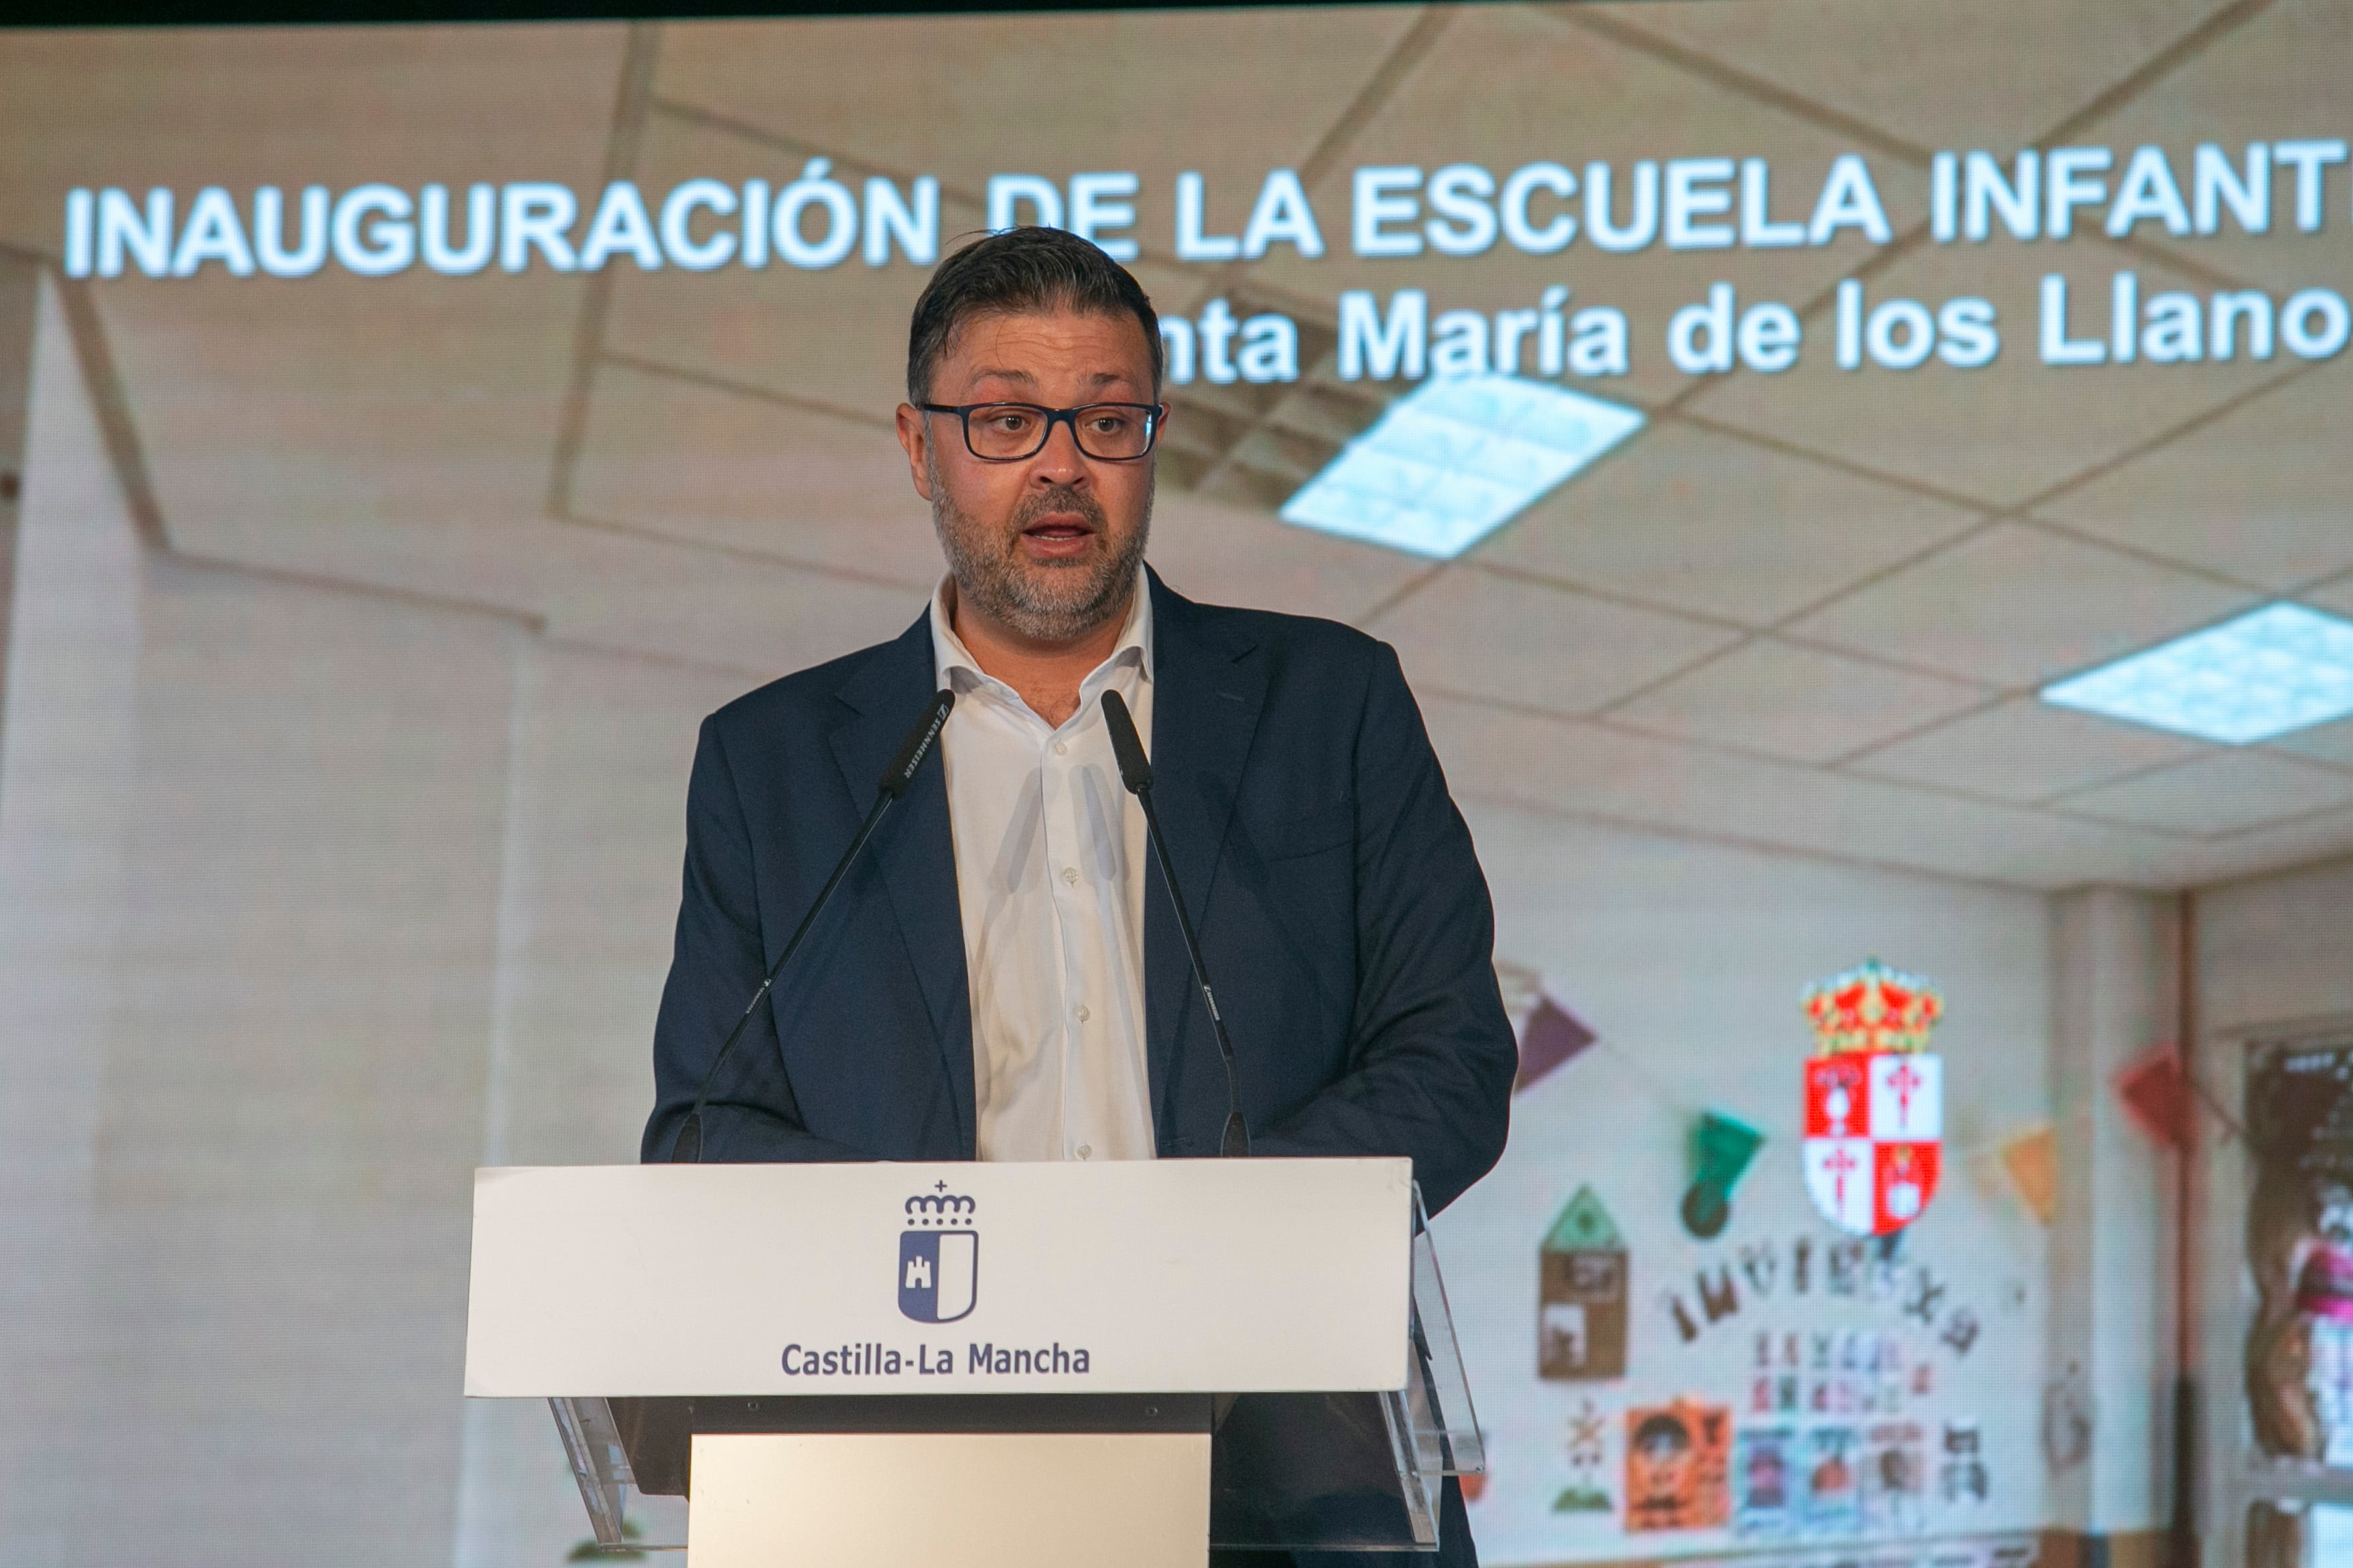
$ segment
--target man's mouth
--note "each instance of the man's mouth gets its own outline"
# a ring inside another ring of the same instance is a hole
[[[1034,520],[1022,530],[1022,537],[1032,554],[1050,558],[1075,553],[1086,547],[1095,531],[1089,519],[1075,513],[1049,513]]]

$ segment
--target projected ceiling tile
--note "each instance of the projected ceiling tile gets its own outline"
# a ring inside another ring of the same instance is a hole
[[[2060,803],[2068,812],[2166,831],[2202,837],[2220,837],[2353,803],[2353,774],[2253,750],[2223,752],[2067,796]]]
[[[2077,0],[2063,6],[2021,0],[1959,7],[1932,0],[1884,0],[1861,6],[1825,0],[1728,6],[1708,0],[1672,0],[1665,4],[1593,6],[1605,23],[1652,35],[1733,70],[1922,145],[2010,149],[2029,142],[2133,75],[2135,70],[2224,6],[2226,0]],[[1889,68],[1896,61],[1935,61],[1932,70]],[[1572,20],[1587,10],[1563,7]]]
[[[2263,742],[2353,714],[2353,623],[2295,603],[2274,603],[2054,682],[2037,693],[2044,702],[2229,745]]]
[[[775,401],[608,363],[598,371],[571,488],[571,516],[632,526],[692,544],[711,544],[902,584],[918,595],[936,582],[943,568],[927,504],[914,492],[904,454],[890,429]]]
[[[1189,385],[1172,383],[1160,393],[1169,415],[1156,448],[1159,484],[1259,511],[1274,512],[1349,443],[1377,425],[1389,405],[1384,397],[1333,386],[1319,375],[1291,384],[1254,385],[1195,379]]]
[[[253,186],[392,183],[412,192],[427,181],[539,179],[593,184],[604,160],[627,29],[619,24],[469,26],[431,31],[361,26],[68,31],[12,30],[0,57],[0,142],[7,148],[7,177],[0,180],[0,237],[55,257],[61,244],[63,193],[72,186],[172,187],[185,206],[206,184],[227,187],[248,216]],[[311,292],[321,279],[293,287]]]
[[[211,261],[188,279],[95,279],[89,284],[172,542],[188,553],[501,603],[512,579],[457,523],[509,525],[540,512],[569,368],[581,285],[549,274],[359,277],[336,267],[303,279],[235,278]],[[0,132],[12,161],[35,143],[56,154],[55,178],[141,188],[170,182],[184,199],[215,183],[247,197],[253,184],[382,181],[413,191],[428,181],[470,175],[594,182],[607,138],[619,29],[557,27],[411,37],[395,48],[377,32],[318,29],[271,35],[272,49],[256,50],[253,33],[26,36],[1,52],[0,77],[37,62],[37,78],[0,85],[5,121],[38,109],[58,136]],[[37,245],[55,250],[58,213],[43,213]],[[9,200],[28,186],[0,180]]]
[[[1735,642],[1740,634],[1733,630],[1467,568],[1442,568],[1431,582],[1367,625],[1366,629],[1398,647],[1408,677],[1417,684],[1567,714],[1591,710]]]
[[[1148,252],[1173,249],[1173,176],[1183,170],[1205,174],[1211,229],[1239,230],[1269,169],[1304,161],[1419,15],[1409,6],[1345,9],[1152,12],[797,19],[791,24],[715,22],[666,25],[657,93],[839,155],[863,158],[907,174],[928,173],[976,197],[992,174],[1029,174],[1065,183],[1076,172],[1126,171],[1141,176],[1134,234]]]
[[[1790,761],[1825,763],[1982,703],[1993,694],[1985,687],[1904,671],[1768,639],[1760,638],[1648,691],[1608,713],[1611,721],[1675,738],[1764,752]]]
[[[1456,163],[1481,166],[1498,183],[1528,163],[1556,159],[1585,179],[1593,160],[1612,166],[1612,215],[1630,225],[1636,162],[1710,155],[1768,160],[1772,219],[1804,222],[1812,213],[1833,160],[1854,148],[1845,140],[1774,107],[1535,12],[1504,5],[1460,8],[1432,47],[1357,130],[1311,191],[1328,250],[1312,262],[1277,247],[1250,275],[1306,299],[1335,300],[1340,290],[1368,289],[1385,309],[1398,289],[1424,289],[1432,320],[1446,310],[1540,310],[1548,286],[1569,286],[1567,312],[1604,306],[1624,312],[1630,329],[1630,375],[1571,380],[1599,396],[1650,404],[1681,390],[1688,378],[1662,353],[1670,317],[1683,305],[1706,300],[1712,283],[1732,281],[1741,307],[1773,300],[1802,304],[1873,250],[1852,228],[1820,247],[1669,248],[1662,234],[1639,248],[1613,254],[1594,243],[1583,191],[1565,209],[1580,226],[1576,237],[1554,254],[1530,254],[1502,237],[1474,256],[1440,255],[1428,244],[1409,260],[1354,255],[1348,227],[1355,170],[1374,165],[1413,165],[1428,175]],[[1869,164],[1877,195],[1897,228],[1926,210],[1926,172],[1874,155]],[[1558,206],[1547,196],[1532,203],[1532,223],[1551,224]],[[1538,344],[1532,336],[1521,343],[1521,374],[1536,371]],[[1727,167],[1725,184],[1711,188],[1737,207],[1739,190]]]
[[[2201,886],[2330,861],[2353,851],[2353,809],[2339,809],[2295,818],[2218,839],[2190,840],[2191,852],[2176,886]],[[2342,908],[2331,908],[2316,925],[2321,942],[2335,940]],[[2266,935],[2275,953],[2284,942],[2276,932]]]
[[[1430,379],[1389,405],[1380,419],[1311,477],[1281,505],[1280,516],[1290,524],[1378,544],[1432,560],[1451,560],[1635,434],[1646,421],[1640,410],[1526,378],[1480,374]]]
[[[171,538],[174,560],[244,568],[364,591],[412,596],[449,606],[534,619],[543,609],[550,555],[565,547],[565,529],[541,515],[499,517],[423,514],[393,521],[319,517],[312,527],[290,526],[276,507],[206,511]]]
[[[1583,722],[1506,711],[1448,697],[1424,694],[1420,701],[1454,790],[1465,797],[1505,800],[1546,811],[1667,833],[1985,881],[2052,889],[2091,881],[2162,886],[2192,844],[2144,831],[2061,818],[2045,812],[1974,802],[1890,783],[1698,748]]]
[[[1667,750],[1666,744],[1588,724],[1504,709],[1424,688],[1415,694],[1452,791],[1457,796],[1507,800],[1549,811],[1608,816],[1638,794],[1633,782]]]
[[[2018,524],[2003,522],[1793,623],[1788,635],[1995,685],[2023,687],[2042,683],[2151,645],[2250,605],[2254,596],[2199,576]]]
[[[552,553],[543,577],[548,636],[606,648],[628,650],[744,671],[747,687],[842,655],[901,634],[924,608],[923,592],[728,555],[670,541],[571,524],[561,550]]]
[[[850,416],[889,419],[903,396],[908,315],[931,270],[893,247],[884,266],[870,268],[857,252],[830,268],[803,269],[776,259],[758,270],[733,264],[702,273],[670,267],[649,274],[627,259],[614,262],[604,344],[609,352],[829,405]],[[779,185],[797,176],[800,164],[752,141],[657,111],[644,131],[637,177],[643,190],[665,193],[689,178],[710,177],[735,185],[756,176]],[[938,224],[941,252],[983,221],[979,208],[944,197]],[[837,172],[854,187],[861,188],[867,169],[844,163]],[[823,225],[812,216],[804,230],[816,238]]]
[[[2195,200],[2194,146],[2213,144],[2243,177],[2249,143],[2342,136],[2341,129],[2315,125],[2303,106],[2336,103],[2343,92],[2342,63],[2353,48],[2353,11],[2334,0],[2275,0],[2083,132],[2081,139],[2126,149],[2151,142],[2166,146],[2177,184]],[[2353,230],[2346,223],[2342,164],[2329,170],[2319,232],[2303,233],[2295,224],[2295,175],[2284,161],[2276,166],[2268,233],[2250,236],[2227,208],[2218,208],[2215,234],[2189,236],[2174,237],[2156,220],[2136,225],[2137,237],[2232,278],[2268,287],[2282,295],[2316,284],[2353,289]]]
[[[2323,366],[2253,398],[2217,419],[2036,508],[2039,515],[2114,542],[2276,590],[2285,590],[2353,567],[2353,466],[2344,461],[2348,374],[2340,362]]]
[[[1796,368],[1777,376],[1735,375],[1704,390],[1691,404],[1694,413],[1993,505],[2015,505],[2119,458],[2289,368],[2289,359],[2209,359],[2199,364],[2042,363],[2042,331],[2046,275],[2064,279],[2066,342],[2100,343],[2109,331],[2115,273],[2131,272],[2143,300],[2192,285],[2102,240],[2080,237],[2062,244],[1925,247],[1907,254],[1863,285],[1861,369],[1841,370],[1835,360],[1835,321],[1830,312],[1809,321],[1806,352]],[[1951,300],[1989,300],[1998,312],[1999,355],[1980,369],[1959,368],[1931,354],[1908,371],[1873,362],[1872,343],[1901,353],[1915,343],[1896,322],[1914,310],[1933,314]],[[1883,307],[1891,308],[1875,335],[1871,318]]]
[[[2353,619],[2353,574],[2348,574],[2327,584],[2301,593],[2298,598],[2317,607]]]
[[[1670,418],[1655,422],[1632,441],[1536,504],[1472,552],[1476,559],[1751,626],[1765,626],[1977,524],[1978,515],[1942,501]]]
[[[2353,718],[2299,731],[2264,743],[2270,748],[2331,763],[2353,767]]]
[[[1941,875],[2055,890],[2091,884],[2160,889],[2181,886],[2181,868],[2196,844],[2120,825],[2094,823],[1843,774],[1825,774],[1856,785],[1901,792],[1899,800],[1826,793],[1818,803],[1814,833],[1835,843],[1842,832],[1852,844],[1869,846],[1878,860],[1909,863]]]
[[[2207,748],[2179,736],[2055,708],[2032,698],[2017,698],[1981,712],[1963,715],[1922,734],[1902,739],[1846,764],[1854,772],[2026,803],[2038,802],[2115,778],[2195,756]]]
[[[297,284],[210,279],[172,283],[142,279],[106,286],[100,299],[113,359],[171,542],[187,552],[289,565],[311,558],[325,534],[467,521],[480,527],[540,514],[571,355],[565,342],[577,306],[576,286],[541,279],[475,279],[453,300],[448,279],[408,277],[369,280],[338,278]],[[448,561],[454,591],[465,595],[466,558]]]
[[[1192,598],[1353,622],[1386,601],[1429,568],[1428,563],[1404,554],[1283,525],[1267,511],[1176,491],[1163,482],[1155,504],[1148,559],[1173,589]]]

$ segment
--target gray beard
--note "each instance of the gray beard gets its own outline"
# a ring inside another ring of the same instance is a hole
[[[1050,567],[1043,580],[1024,573],[1017,558],[1018,536],[1029,520],[1046,510],[1073,510],[1088,517],[1104,537],[1102,510],[1090,495],[1065,489],[1043,492],[1018,509],[1006,534],[994,538],[955,507],[934,465],[927,463],[935,531],[960,597],[987,616],[1037,642],[1072,642],[1123,615],[1147,544],[1155,486],[1147,488],[1144,511],[1133,537],[1100,563]]]

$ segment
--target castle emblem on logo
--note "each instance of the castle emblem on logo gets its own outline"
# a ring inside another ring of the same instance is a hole
[[[945,1182],[940,1182],[933,1194],[912,1196],[904,1204],[904,1225],[900,1240],[897,1285],[899,1309],[905,1317],[920,1322],[943,1323],[958,1321],[972,1312],[976,1300],[976,1202],[971,1197],[947,1193]]]

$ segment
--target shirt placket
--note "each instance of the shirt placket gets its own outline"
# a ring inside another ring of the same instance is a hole
[[[1072,795],[1077,754],[1074,736],[1065,730],[1049,738],[1041,761],[1045,782],[1045,819],[1057,923],[1060,1007],[1058,1022],[1061,1046],[1062,1157],[1088,1160],[1095,1155],[1103,1130],[1093,1125],[1093,1095],[1085,1041],[1094,1011],[1086,992],[1086,954],[1092,891],[1087,858],[1079,836],[1080,814]]]

